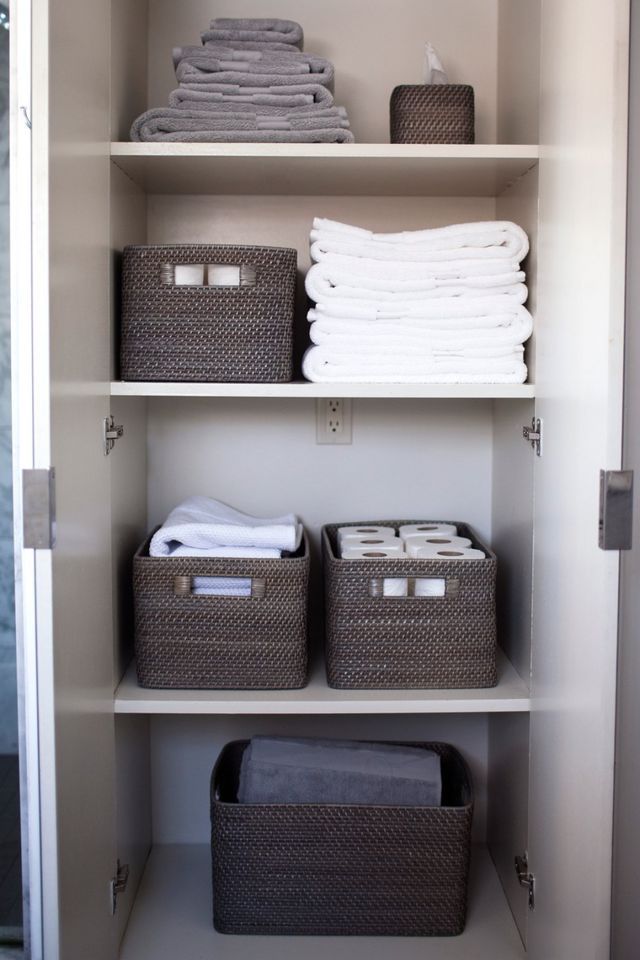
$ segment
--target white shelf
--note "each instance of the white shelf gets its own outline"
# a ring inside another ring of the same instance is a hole
[[[315,383],[303,382],[281,383],[195,383],[173,382],[136,382],[114,381],[111,385],[111,396],[170,397],[199,397],[222,398],[240,397],[269,398],[313,398],[324,397],[383,398],[467,399],[526,399],[535,397],[535,384],[425,384]]]
[[[483,847],[475,848],[472,859],[467,927],[461,936],[449,938],[322,937],[233,936],[217,934],[212,927],[211,854],[207,845],[153,847],[121,946],[120,960],[271,960],[325,960],[330,957],[334,960],[524,960],[525,953],[488,852]]]
[[[111,157],[114,163],[147,192],[157,194],[235,194],[331,196],[497,196],[538,163],[539,147],[531,145],[475,144],[471,145],[327,144],[211,144],[114,142],[111,146]]]
[[[314,664],[308,686],[300,690],[266,691],[151,690],[138,687],[134,662],[130,665],[115,694],[115,712],[119,714],[230,715],[315,715],[508,713],[530,711],[530,696],[526,685],[503,654],[499,652],[498,667],[498,685],[494,688],[466,690],[336,690],[327,686],[323,663],[320,659]]]

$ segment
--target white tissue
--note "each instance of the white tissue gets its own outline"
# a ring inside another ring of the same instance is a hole
[[[404,525],[399,528],[400,537],[405,541],[409,538],[415,536],[423,537],[440,535],[453,536],[457,535],[457,527],[451,524],[434,522],[430,523],[426,523]]]
[[[469,548],[472,544],[471,540],[467,538],[442,535],[429,537],[415,536],[409,537],[405,542],[405,548],[406,552],[409,557],[417,557],[419,549],[426,548],[433,548],[437,550],[446,549],[454,549]]]
[[[424,78],[424,84],[448,84],[448,79],[438,54],[432,44],[428,42],[425,45]]]
[[[372,546],[367,548],[362,546],[354,547],[345,546],[341,554],[342,559],[390,559],[407,558],[402,549],[388,544],[383,546]]]
[[[448,560],[482,560],[486,559],[484,552],[478,549],[470,548],[446,547],[442,549],[437,549],[432,546],[419,548],[415,555],[415,559]]]
[[[207,268],[207,281],[208,285],[221,286],[240,286],[240,267],[237,265],[215,264],[209,264]]]
[[[174,272],[174,281],[175,285],[184,285],[188,286],[195,285],[204,285],[204,265],[200,264],[195,265],[190,264],[188,265],[175,265]]]
[[[360,539],[366,536],[373,535],[390,539],[396,539],[397,536],[394,528],[390,526],[360,525],[362,526],[346,526],[338,528],[337,534],[338,536],[338,542],[341,546],[346,539]]]

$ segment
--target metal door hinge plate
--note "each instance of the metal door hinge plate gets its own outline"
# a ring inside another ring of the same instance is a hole
[[[535,450],[537,456],[542,456],[542,438],[543,426],[541,418],[532,417],[531,426],[523,426],[523,436],[526,441],[531,443],[532,448]]]
[[[630,550],[632,546],[633,518],[633,471],[610,471],[600,470],[599,547],[604,550]]]
[[[22,470],[23,548],[32,549],[52,549],[55,544],[56,534],[55,501],[55,471],[53,467],[49,469],[36,469]]]
[[[124,433],[124,429],[123,425],[116,425],[113,416],[111,415],[103,419],[103,446],[105,455],[109,455],[113,448],[117,439],[121,438]]]
[[[128,864],[121,864],[118,859],[116,875],[110,880],[110,891],[111,913],[114,916],[117,906],[117,896],[126,890],[129,877],[129,868]]]
[[[528,905],[530,910],[535,909],[535,878],[533,874],[529,872],[528,855],[525,851],[524,856],[516,856],[514,863],[519,883],[528,890]]]

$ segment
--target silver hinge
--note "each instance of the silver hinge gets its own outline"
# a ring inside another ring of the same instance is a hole
[[[103,419],[103,443],[105,455],[109,455],[113,448],[116,440],[122,437],[124,433],[124,429],[123,425],[116,425],[114,421],[113,414]]]
[[[55,544],[56,533],[55,502],[55,471],[53,467],[49,469],[35,469],[23,470],[22,477],[23,531],[23,546],[28,549],[52,549]]]
[[[523,436],[526,441],[531,443],[532,448],[535,450],[537,456],[542,456],[542,436],[543,424],[540,418],[532,417],[531,426],[525,426],[522,428],[523,432]]]
[[[632,546],[633,518],[633,471],[610,471],[600,470],[599,538],[599,547],[604,550],[630,550]]]
[[[118,859],[116,875],[110,880],[110,892],[111,914],[115,915],[117,904],[117,896],[126,890],[129,877],[129,868],[128,864],[121,864]]]
[[[535,906],[535,878],[533,874],[529,872],[528,855],[526,852],[523,856],[515,856],[515,868],[520,885],[528,889],[528,905],[530,910],[534,910]]]

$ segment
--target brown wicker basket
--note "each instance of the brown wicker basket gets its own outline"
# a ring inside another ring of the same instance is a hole
[[[442,84],[398,85],[392,92],[390,104],[390,143],[407,143],[422,144],[435,143],[470,144],[474,142],[474,89],[468,85]]]
[[[497,681],[495,595],[497,558],[468,525],[455,521],[446,521],[456,524],[460,535],[467,537],[486,554],[487,560],[388,559],[341,560],[337,548],[337,525],[322,527],[325,588],[326,665],[329,686],[344,689],[384,689],[475,688],[496,686]],[[381,595],[384,578],[435,578],[445,581],[445,595],[441,597],[390,597]],[[356,525],[388,524],[396,526],[423,522],[414,520],[391,521],[369,520]]]
[[[150,558],[148,539],[134,556],[135,640],[136,666],[140,686],[152,688],[214,689],[278,689],[301,688],[307,683],[307,602],[309,567],[309,550],[306,537],[298,553],[280,559]],[[193,577],[251,578],[251,597],[195,595],[192,591]]]
[[[241,757],[249,741],[236,741],[225,746],[212,773],[211,791],[214,927],[220,933],[302,935],[454,936],[461,933],[465,925],[473,800],[470,776],[461,755],[453,748],[441,743],[409,744],[437,751],[441,755],[443,786],[442,807],[424,807],[327,805],[239,804],[236,800]]]
[[[193,245],[126,246],[123,259],[121,375],[124,380],[155,381],[246,382],[286,382],[292,378],[293,324],[297,269],[297,253],[294,249],[247,246]],[[212,264],[238,267],[233,285],[208,285],[203,271],[204,284],[195,286],[176,284],[176,266],[201,265],[205,271]]]

